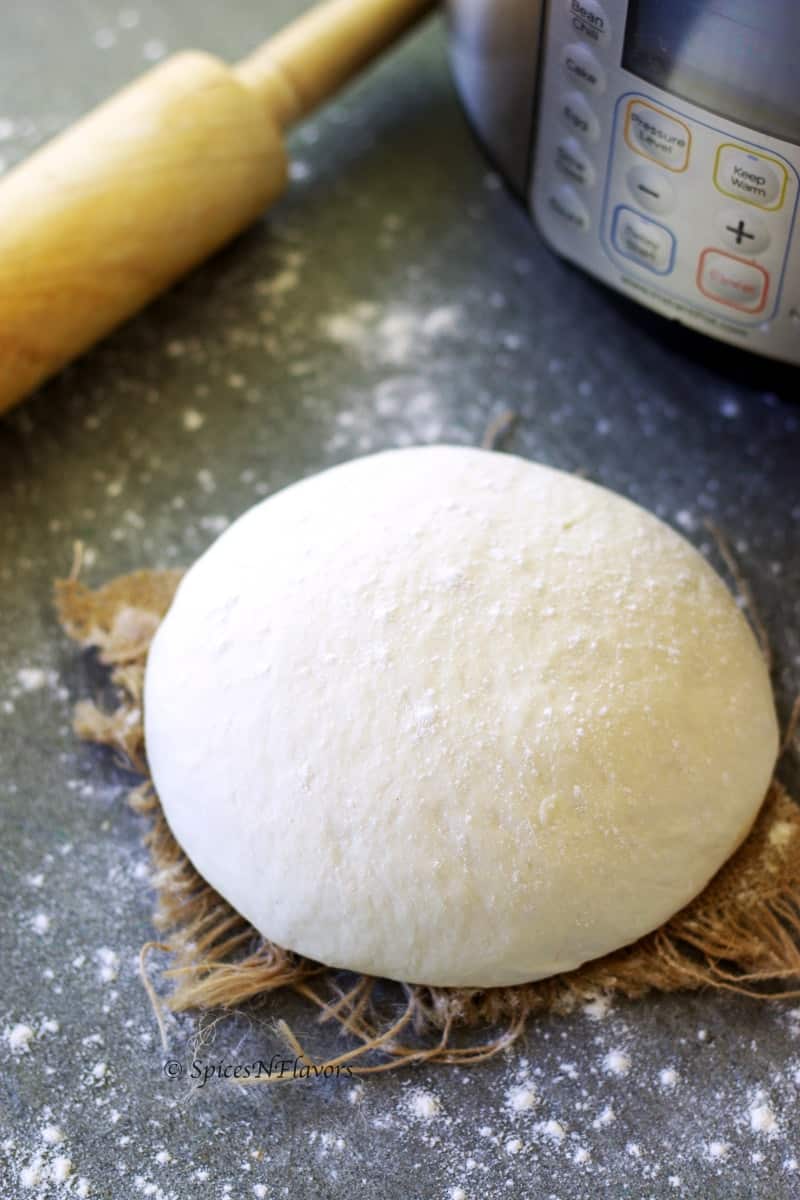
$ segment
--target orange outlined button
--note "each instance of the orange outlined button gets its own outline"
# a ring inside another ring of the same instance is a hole
[[[770,279],[768,272],[761,266],[746,259],[710,248],[703,251],[699,260],[696,285],[705,296],[719,303],[746,313],[755,314],[762,312],[766,305]]]
[[[655,162],[669,170],[677,173],[685,171],[689,164],[692,136],[688,125],[646,101],[634,98],[627,103],[624,137],[629,147],[636,153]]]

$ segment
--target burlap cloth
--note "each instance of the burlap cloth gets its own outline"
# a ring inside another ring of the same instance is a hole
[[[626,948],[556,977],[535,983],[492,989],[456,989],[394,984],[327,968],[266,941],[200,877],[172,836],[147,771],[141,706],[145,664],[150,642],[182,576],[180,571],[136,571],[92,591],[79,582],[77,564],[70,578],[56,583],[56,604],[63,629],[82,646],[95,648],[118,692],[118,705],[109,712],[86,700],[75,706],[75,729],[81,738],[114,747],[126,766],[143,776],[129,800],[152,821],[146,838],[154,866],[157,897],[156,925],[169,938],[168,943],[147,943],[172,953],[173,963],[163,976],[173,985],[166,1002],[173,1011],[233,1008],[288,988],[318,1005],[320,1021],[336,1021],[356,1044],[327,1063],[348,1063],[352,1072],[383,1070],[411,1061],[476,1062],[499,1051],[519,1036],[531,1015],[566,1011],[603,995],[639,998],[649,991],[666,992],[712,987],[764,998],[796,995],[790,985],[800,979],[800,810],[775,777],[750,836],[699,896],[659,929]],[[311,1061],[286,1024],[279,1022],[282,1034],[301,1057]],[[800,705],[796,707],[784,740],[785,751],[792,739]],[[465,1046],[459,1026],[477,1030],[474,1040]],[[145,973],[151,1000],[156,995]]]

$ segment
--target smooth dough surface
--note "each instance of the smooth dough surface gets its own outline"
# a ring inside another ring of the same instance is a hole
[[[329,965],[430,985],[495,986],[548,977],[616,949],[658,926],[697,894],[747,834],[768,787],[779,742],[769,678],[752,633],[723,583],[689,543],[643,509],[599,486],[512,456],[449,445],[384,452],[334,468],[293,485],[253,507],[231,526],[187,573],[151,647],[145,686],[146,745],[154,781],[173,833],[202,875],[268,939]]]

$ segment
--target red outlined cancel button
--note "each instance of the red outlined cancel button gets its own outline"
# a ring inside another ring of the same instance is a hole
[[[700,256],[697,277],[697,286],[705,296],[717,302],[744,312],[757,315],[766,307],[769,284],[769,274],[764,268],[748,260],[713,249],[706,249]]]

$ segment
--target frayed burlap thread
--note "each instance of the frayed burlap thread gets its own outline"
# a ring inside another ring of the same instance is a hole
[[[448,988],[400,985],[328,968],[266,941],[196,871],[172,835],[147,772],[142,715],[142,695],[147,649],[181,579],[180,571],[136,571],[92,591],[78,580],[79,560],[69,579],[56,582],[56,605],[63,628],[80,646],[95,648],[118,690],[118,705],[110,712],[84,700],[75,709],[75,730],[81,738],[113,747],[123,764],[143,777],[130,796],[132,806],[151,820],[146,838],[153,864],[157,904],[155,925],[169,940],[151,945],[172,954],[172,964],[163,974],[173,987],[166,1001],[171,1011],[232,1009],[288,988],[318,1008],[320,1022],[334,1022],[354,1040],[354,1047],[314,1067],[347,1066],[353,1074],[379,1071],[414,1062],[476,1063],[494,1055],[519,1037],[532,1015],[550,1012],[562,1013],[603,996],[638,998],[651,991],[662,993],[711,987],[763,998],[796,996],[800,979],[800,810],[775,778],[749,837],[698,897],[662,927],[626,948],[545,981],[493,989]],[[277,1027],[294,1054],[309,1064],[313,1062],[284,1020]],[[500,1026],[503,1033],[464,1044],[463,1030],[483,1031]],[[399,1015],[390,995],[398,986],[405,997]]]

